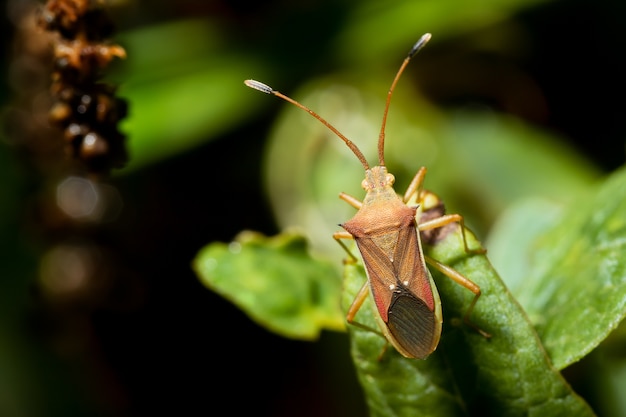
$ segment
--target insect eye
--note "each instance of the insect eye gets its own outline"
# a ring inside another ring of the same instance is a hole
[[[393,174],[388,173],[386,176],[386,181],[389,186],[392,186],[395,182],[395,178]]]
[[[361,183],[361,187],[366,191],[370,189],[370,186],[368,181],[366,180],[368,179],[363,179]]]

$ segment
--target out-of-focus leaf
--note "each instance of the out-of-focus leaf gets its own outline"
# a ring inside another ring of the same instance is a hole
[[[455,189],[460,193],[479,195],[474,201],[490,207],[491,217],[495,217],[509,204],[517,200],[532,197],[548,198],[555,202],[568,202],[585,190],[600,176],[600,171],[557,136],[550,132],[538,129],[510,116],[485,111],[481,112],[453,112],[446,126],[442,139],[446,141],[448,164],[455,171],[447,177],[447,182],[458,181],[462,172],[471,180]],[[445,173],[448,169],[442,164],[442,169]]]
[[[198,254],[193,264],[195,271],[205,285],[232,302],[249,315],[254,321],[270,330],[286,337],[308,340],[316,339],[322,329],[337,330],[344,330],[344,318],[339,305],[339,298],[341,281],[336,269],[328,263],[312,258],[309,253],[306,241],[300,234],[286,233],[269,238],[253,232],[242,232],[231,244],[213,243],[206,246]]]
[[[562,215],[563,205],[553,201],[536,197],[534,198],[523,199],[507,208],[495,223],[486,241],[486,245],[489,249],[489,257],[493,265],[507,285],[512,294],[516,295],[524,292],[523,287],[533,281],[529,279],[532,269],[531,261],[535,248],[534,244],[536,239],[557,223]],[[541,319],[527,311],[533,323]]]
[[[456,35],[491,26],[510,18],[513,14],[541,3],[546,0],[491,0],[472,3],[470,8],[466,0],[454,0],[443,2],[435,0],[416,1],[397,1],[385,2],[384,7],[377,1],[361,2],[350,15],[346,25],[347,29],[342,33],[337,42],[337,55],[356,62],[393,59],[393,54],[397,53],[399,45],[411,45],[422,33],[430,32],[437,36],[436,41],[440,40],[440,35]],[[383,32],[385,36],[371,36]]]
[[[473,323],[493,336],[488,340],[463,323],[463,317],[473,297],[472,293],[434,270],[434,275],[441,296],[444,318],[444,329],[439,348],[424,361],[404,358],[391,347],[377,360],[386,342],[379,335],[349,325],[353,356],[372,416],[463,416],[470,415],[495,416],[592,416],[593,412],[584,401],[573,392],[560,374],[551,365],[532,326],[519,306],[507,290],[484,255],[465,255],[459,232],[448,235],[443,241],[426,250],[432,257],[451,266],[480,286],[482,291],[471,318]],[[360,265],[346,265],[343,302],[344,310],[348,308],[366,277],[363,269]],[[370,326],[376,326],[369,297],[356,318],[357,322]],[[470,236],[470,248],[479,244]]]
[[[515,263],[525,263],[524,275],[509,274],[514,280],[515,295],[532,318],[549,355],[557,368],[561,369],[578,360],[595,348],[623,320],[626,313],[626,259],[624,255],[626,248],[626,170],[622,169],[611,176],[594,190],[562,211],[543,216],[538,210],[530,211],[523,207],[512,217],[503,219],[499,227],[498,238],[493,245],[501,248],[501,259],[508,252],[508,258],[518,259]],[[533,221],[533,216],[544,228],[528,226],[538,237],[524,236],[518,241],[515,233]],[[553,218],[555,226],[546,226],[548,218]],[[503,264],[511,260],[502,259],[497,262]]]
[[[122,34],[119,38],[120,42],[128,51],[128,59],[121,66],[121,71],[111,77],[121,85],[118,93],[129,101],[129,116],[123,121],[122,128],[129,138],[127,144],[131,157],[126,171],[137,169],[145,164],[181,153],[210,140],[245,120],[260,106],[262,97],[251,93],[243,84],[243,80],[250,77],[250,68],[254,68],[255,76],[262,77],[266,72],[262,63],[241,52],[233,52],[220,42],[223,37],[217,24],[204,20],[188,20]]]

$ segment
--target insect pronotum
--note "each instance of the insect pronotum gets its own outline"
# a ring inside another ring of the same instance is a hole
[[[245,84],[249,87],[281,98],[308,112],[335,133],[353,152],[365,168],[365,179],[361,182],[366,195],[363,201],[344,193],[339,197],[358,210],[354,217],[341,225],[345,231],[334,232],[333,236],[355,261],[355,256],[341,239],[354,239],[361,254],[368,278],[358,293],[348,311],[346,319],[350,323],[361,326],[353,320],[369,293],[373,296],[378,314],[375,314],[383,335],[404,357],[424,359],[437,348],[441,334],[442,320],[441,303],[435,283],[425,263],[429,264],[475,295],[464,317],[464,321],[486,337],[491,336],[470,323],[469,317],[481,293],[480,287],[452,268],[424,255],[419,232],[440,228],[451,223],[459,223],[465,251],[469,253],[484,253],[484,249],[470,250],[467,243],[463,217],[457,214],[439,215],[434,219],[422,220],[422,214],[440,204],[436,194],[421,189],[427,168],[420,168],[402,198],[393,189],[395,178],[385,168],[384,153],[385,127],[392,93],[402,73],[411,59],[430,39],[431,35],[427,33],[413,46],[397,73],[388,92],[378,144],[379,165],[371,168],[364,156],[357,146],[317,113],[263,83],[253,80],[246,80]]]

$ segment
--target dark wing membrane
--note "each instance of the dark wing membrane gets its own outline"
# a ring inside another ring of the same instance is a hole
[[[372,293],[379,313],[384,322],[387,322],[387,315],[392,295],[392,291],[390,289],[390,285],[396,285],[396,279],[392,262],[384,252],[376,245],[372,239],[363,237],[359,238],[355,238],[357,245],[362,256],[369,280]]]
[[[387,324],[391,334],[399,345],[414,358],[422,359],[429,355],[434,350],[435,338],[438,340],[439,336],[436,327],[435,318],[435,314],[423,301],[412,294],[401,286],[398,290],[394,292],[388,312],[388,320]]]

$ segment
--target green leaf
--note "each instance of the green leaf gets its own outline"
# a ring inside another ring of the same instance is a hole
[[[269,238],[257,233],[247,231],[240,233],[231,244],[213,243],[201,249],[193,263],[194,269],[204,284],[236,305],[260,325],[285,337],[308,340],[316,339],[322,329],[344,330],[344,318],[339,305],[340,279],[336,269],[331,264],[311,258],[306,241],[300,234],[286,233]]]
[[[385,346],[385,340],[377,334],[349,325],[352,350],[360,381],[365,391],[372,416],[413,416],[417,414],[432,416],[490,415],[497,416],[593,416],[592,410],[568,385],[559,373],[551,365],[531,324],[520,307],[507,290],[485,256],[465,254],[458,230],[426,251],[430,256],[451,266],[480,286],[483,291],[470,318],[474,324],[493,336],[488,340],[462,321],[473,296],[471,292],[433,270],[433,274],[441,296],[444,318],[444,329],[439,348],[426,360],[406,359],[390,346],[379,361],[378,357]],[[361,264],[346,266],[344,282],[345,289],[342,305],[347,309],[366,277]],[[356,321],[369,326],[376,326],[369,297],[364,306],[357,315]],[[474,235],[468,236],[470,247],[478,247]]]
[[[503,253],[508,252],[510,258],[517,259],[516,264],[526,264],[522,274],[507,273],[507,277],[511,277],[516,296],[535,323],[539,334],[555,366],[561,369],[578,360],[591,351],[613,331],[626,316],[626,260],[624,253],[626,246],[626,168],[612,175],[590,193],[563,210],[544,208],[548,205],[527,204],[519,207],[500,223],[494,246],[499,245]],[[532,232],[518,240],[516,235],[526,224]]]
[[[521,200],[509,206],[498,219],[489,234],[486,245],[489,249],[489,258],[509,289],[524,306],[527,300],[529,285],[533,282],[532,275],[532,264],[528,261],[534,257],[533,253],[536,249],[535,244],[537,238],[555,225],[562,216],[563,204],[539,197],[532,197]],[[532,322],[542,320],[534,314],[540,312],[527,312]]]
[[[492,216],[498,214],[506,205],[523,198],[542,196],[557,202],[569,202],[576,196],[583,192],[601,176],[599,170],[570,146],[564,138],[552,132],[532,126],[517,118],[509,115],[483,111],[457,111],[452,113],[441,140],[446,141],[447,159],[439,169],[443,171],[454,171],[448,182],[458,181],[460,172],[472,180],[450,194],[478,194],[478,204],[491,206]]]
[[[202,19],[172,22],[122,34],[118,37],[130,56],[119,65],[118,72],[110,77],[122,83],[118,94],[129,101],[129,114],[122,124],[122,129],[128,137],[127,145],[131,159],[121,173],[129,172],[150,163],[182,153],[202,144],[237,126],[261,106],[264,101],[261,95],[251,93],[243,84],[243,80],[249,77],[249,69],[254,68],[255,76],[262,77],[268,72],[262,63],[244,52],[235,50],[222,42],[224,35],[219,24]]]

